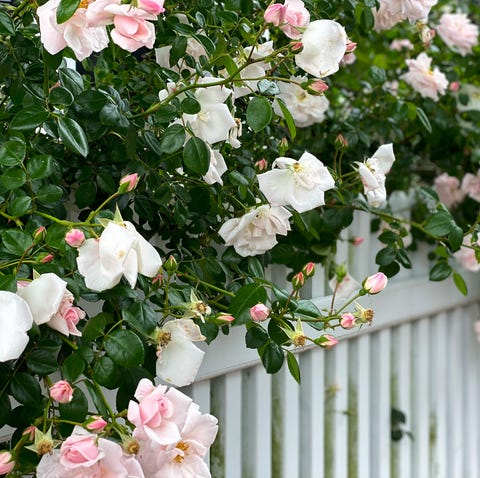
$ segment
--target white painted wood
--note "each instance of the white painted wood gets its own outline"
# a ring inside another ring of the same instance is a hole
[[[242,439],[243,471],[242,478],[271,477],[272,434],[271,436],[272,409],[271,375],[266,374],[262,366],[258,365],[245,371],[243,375],[242,396],[244,418],[242,422]]]

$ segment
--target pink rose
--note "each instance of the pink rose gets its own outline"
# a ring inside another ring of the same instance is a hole
[[[69,403],[73,398],[73,389],[69,383],[64,380],[60,380],[50,387],[49,392],[51,398],[59,403]]]
[[[345,313],[341,315],[341,317],[340,324],[342,328],[347,329],[351,329],[355,327],[355,320],[356,320],[355,316],[351,313]]]
[[[304,29],[310,24],[310,15],[308,11],[304,6],[303,0],[285,0],[285,4],[286,9],[285,13],[284,24],[280,25],[280,29],[284,32],[286,36],[293,39],[297,39],[301,37]]]
[[[478,26],[472,23],[465,13],[444,13],[440,19],[440,22],[436,29],[437,32],[441,38],[450,48],[452,47],[456,48],[463,57],[472,52],[472,48],[478,44],[478,38],[479,30]]]
[[[0,475],[6,474],[11,472],[15,466],[15,462],[12,460],[12,456],[10,452],[8,451],[0,451]]]
[[[323,340],[319,341],[319,345],[325,348],[331,348],[336,345],[338,344],[338,340],[334,337],[328,334],[326,334],[321,337],[321,339]]]
[[[155,29],[154,25],[146,20],[155,20],[156,16],[141,9],[133,7],[127,4],[117,5],[113,3],[105,7],[105,11],[111,12],[114,16],[113,23],[115,28],[110,32],[113,41],[122,48],[128,51],[133,52],[142,47],[153,48],[155,37]]]
[[[461,202],[464,198],[466,193],[460,187],[460,183],[459,179],[453,176],[449,176],[447,173],[443,173],[436,178],[434,182],[434,188],[438,195],[440,200],[444,204],[449,208]]]
[[[432,71],[431,66],[432,59],[425,53],[420,53],[416,59],[405,60],[409,68],[409,71],[401,76],[402,79],[416,90],[421,96],[430,98],[434,101],[438,101],[438,95],[444,95],[448,85],[448,81],[443,73],[436,67]]]
[[[384,290],[387,285],[388,281],[387,277],[383,272],[379,272],[369,277],[364,281],[363,286],[364,290],[369,294],[376,294]]]
[[[258,322],[266,320],[269,317],[270,313],[270,309],[265,305],[261,303],[259,303],[250,308],[250,315],[252,319],[253,320]]]
[[[265,11],[264,15],[264,19],[266,23],[271,23],[275,26],[279,26],[284,23],[285,19],[286,11],[287,6],[282,4],[276,3],[269,5]]]
[[[72,469],[80,467],[88,467],[92,466],[100,460],[102,456],[95,442],[95,437],[88,435],[71,435],[63,443],[60,450],[61,454],[59,463],[68,469]]]
[[[453,254],[457,261],[467,270],[474,272],[480,271],[480,265],[475,254],[474,246],[479,246],[480,244],[478,240],[476,244],[471,242],[472,236],[468,235],[464,237],[463,244],[461,248]]]
[[[480,169],[476,175],[469,173],[465,174],[462,180],[461,185],[461,190],[471,198],[480,203]]]
[[[70,246],[76,248],[81,246],[85,241],[85,235],[82,230],[76,229],[72,229],[66,233],[65,238],[65,242]]]
[[[137,5],[137,7],[149,13],[157,16],[165,11],[164,4],[164,0],[138,0]]]

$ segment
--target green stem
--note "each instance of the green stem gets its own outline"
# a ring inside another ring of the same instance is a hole
[[[178,272],[178,277],[184,277],[188,279],[196,282],[203,285],[208,288],[232,297],[236,296],[235,295],[235,294],[229,291],[220,288],[191,275],[187,273],[183,273]]]

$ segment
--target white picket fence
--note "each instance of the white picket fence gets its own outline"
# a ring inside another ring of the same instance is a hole
[[[244,347],[244,330],[236,329],[210,345],[197,382],[188,390],[204,411],[209,411],[219,417],[219,434],[210,454],[212,478],[480,478],[480,347],[473,330],[473,324],[479,317],[480,286],[478,276],[466,275],[470,293],[465,299],[450,282],[429,283],[427,254],[422,249],[414,257],[414,268],[394,279],[381,294],[365,298],[362,303],[376,311],[373,325],[354,332],[345,332],[334,349],[309,348],[299,354],[302,378],[300,387],[291,377],[285,367],[275,376],[266,374],[255,352]],[[352,274],[359,279],[375,271],[373,258],[378,246],[372,238],[358,246],[353,256],[348,241],[342,246],[337,259],[347,263]],[[391,414],[393,408],[405,414],[404,435],[398,442],[391,439]],[[322,305],[325,301],[325,281],[318,272],[309,292]],[[368,218],[358,218],[348,234],[369,238]]]

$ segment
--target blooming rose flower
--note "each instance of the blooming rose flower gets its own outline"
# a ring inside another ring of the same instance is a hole
[[[320,78],[328,76],[338,71],[340,62],[344,56],[347,46],[347,36],[344,27],[332,20],[318,20],[311,22],[301,37],[301,41],[303,48],[301,52],[295,55],[295,61],[298,67],[315,77]]]
[[[440,201],[444,204],[449,208],[458,204],[464,199],[466,192],[460,188],[460,180],[453,176],[451,176],[446,173],[443,173],[434,179],[434,188],[439,197]]]
[[[142,468],[134,456],[125,454],[119,444],[103,438],[99,438],[94,434],[90,434],[80,427],[75,427],[71,436],[67,438],[61,447],[43,455],[37,467],[36,474],[37,478],[145,478]]]
[[[49,389],[49,394],[51,398],[59,403],[68,403],[72,401],[73,397],[73,389],[69,383],[64,380],[60,380],[53,384]]]
[[[0,362],[17,359],[24,350],[28,343],[29,339],[27,333],[32,326],[33,322],[32,314],[28,305],[21,297],[14,293],[6,291],[0,291],[0,310],[2,311],[0,315],[0,327],[1,331],[0,338]]]
[[[267,199],[271,204],[280,206],[289,205],[299,212],[304,212],[315,208],[324,205],[324,192],[333,188],[335,183],[333,178],[327,168],[316,157],[306,151],[298,161],[291,158],[283,157],[277,158],[272,165],[272,170],[258,175],[260,189]]]
[[[104,26],[87,26],[86,8],[78,8],[71,18],[59,25],[56,20],[56,13],[60,0],[50,0],[36,9],[39,20],[40,36],[43,45],[50,54],[54,55],[68,46],[72,49],[77,59],[81,61],[91,55],[94,51],[99,52],[108,46],[108,35]]]
[[[275,10],[274,19],[280,22],[276,25],[284,32],[286,36],[292,39],[297,39],[301,37],[302,31],[303,28],[307,27],[310,21],[310,14],[304,5],[304,2],[300,0],[285,0],[282,10],[278,16],[278,10]],[[269,9],[275,5],[271,5],[266,11],[264,17],[266,21],[269,16]]]
[[[438,0],[380,0],[379,5],[379,11],[373,10],[375,18],[375,28],[377,31],[389,29],[397,23],[406,19],[413,21],[423,20],[427,18],[431,8],[436,4]]]
[[[130,222],[126,221],[121,223],[109,222],[102,233],[99,239],[87,239],[82,246],[78,248],[77,264],[79,272],[84,276],[86,287],[96,291],[103,291],[111,288],[118,284],[123,274],[133,289],[135,286],[138,273],[150,277],[155,277],[162,263],[159,255],[155,248],[139,234]]]
[[[259,303],[250,308],[249,312],[251,317],[253,321],[260,322],[265,320],[269,317],[270,313],[270,310],[265,304]]]
[[[182,387],[193,383],[204,357],[204,352],[196,346],[193,342],[198,341],[204,341],[205,337],[201,333],[199,326],[190,319],[175,319],[169,321],[160,329],[156,333],[158,339],[156,370],[157,376],[164,381],[175,386]],[[177,365],[181,363],[181,368]]]
[[[210,153],[210,161],[209,168],[207,172],[203,177],[204,181],[208,184],[218,183],[223,186],[223,181],[221,177],[228,169],[222,154],[217,150],[209,147]]]
[[[200,112],[196,114],[183,114],[183,120],[191,130],[194,135],[211,144],[221,141],[225,141],[229,139],[230,130],[236,126],[235,120],[228,107],[224,102],[231,95],[232,90],[220,85],[212,85],[212,86],[197,89],[195,93],[196,98],[200,104],[201,108]],[[218,78],[208,77],[200,79],[198,83],[209,84],[220,80]]]
[[[425,53],[421,52],[416,59],[410,59],[406,60],[407,66],[410,68],[408,72],[400,76],[403,80],[415,89],[421,96],[430,98],[436,102],[438,99],[438,95],[444,95],[448,85],[448,81],[443,73],[436,67],[432,71],[431,66],[432,59]]]
[[[219,234],[225,242],[226,246],[233,246],[238,254],[244,257],[262,254],[274,247],[277,243],[276,234],[285,235],[290,229],[290,225],[288,220],[291,215],[289,211],[282,207],[266,205],[262,205],[251,210],[245,214],[240,218],[233,218],[226,221],[219,230]]]
[[[85,317],[85,313],[82,309],[73,306],[73,295],[67,289],[67,283],[55,274],[51,273],[46,273],[31,282],[19,282],[18,287],[17,294],[27,302],[31,310],[34,322],[38,325],[45,324],[66,336],[71,335],[81,336],[81,332],[76,327],[79,321]],[[47,296],[49,300],[45,300]]]
[[[11,454],[9,451],[0,451],[0,475],[6,474],[11,472],[15,466],[15,463]]]
[[[440,23],[435,29],[443,41],[451,48],[457,49],[462,56],[472,53],[472,48],[478,44],[479,27],[475,24],[472,23],[465,13],[444,13],[440,19]]]
[[[157,16],[161,13],[165,12],[164,4],[164,0],[137,0],[137,8],[141,9],[153,15]]]
[[[469,197],[475,200],[475,201],[480,202],[480,168],[475,175],[471,173],[466,173],[462,180],[461,185],[461,191]]]
[[[364,193],[367,197],[367,201],[374,207],[381,207],[386,200],[385,175],[389,172],[392,165],[395,160],[392,143],[388,143],[379,147],[372,157],[368,159],[363,163],[357,163],[359,167],[358,171],[361,177],[362,182],[364,186]]]
[[[329,107],[329,101],[324,95],[313,95],[295,83],[279,82],[277,84],[280,92],[276,97],[284,102],[286,106],[293,118],[294,122],[297,127],[306,127],[322,122],[325,118],[325,114]],[[283,118],[284,116],[279,104],[276,100],[273,105],[275,113]],[[307,78],[294,77],[290,78],[295,81],[300,82]]]
[[[467,270],[474,272],[480,271],[480,264],[475,255],[475,250],[471,246],[480,246],[480,239],[476,243],[472,243],[472,235],[468,235],[464,237],[463,244],[461,248],[453,254],[456,260]]]
[[[404,49],[409,50],[413,50],[414,46],[409,39],[394,39],[390,45],[390,48],[395,51],[400,51]]]
[[[217,419],[209,414],[201,414],[198,405],[191,403],[185,415],[177,423],[180,433],[180,440],[165,446],[159,446],[152,442],[140,440],[140,450],[138,457],[145,473],[148,478],[182,477],[189,478],[210,478],[211,476],[205,461],[205,457],[216,436],[218,430]]]

